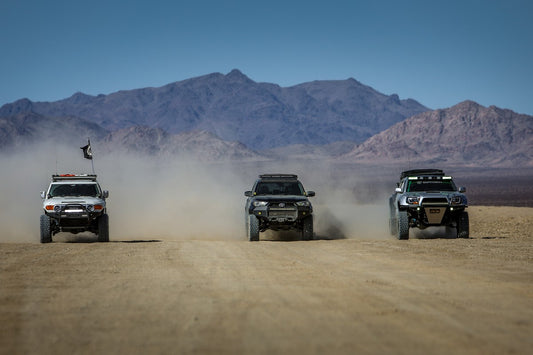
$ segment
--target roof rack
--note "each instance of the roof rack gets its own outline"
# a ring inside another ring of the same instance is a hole
[[[292,179],[296,180],[298,177],[297,175],[293,174],[262,174],[258,176],[261,179]]]
[[[439,176],[443,176],[445,175],[443,171],[444,170],[436,169],[415,169],[411,170],[403,171],[400,176],[400,180],[404,179],[405,177],[416,176],[426,175]]]
[[[96,181],[97,175],[93,174],[55,174],[53,175],[52,176],[52,180],[53,182],[67,180],[85,180]]]

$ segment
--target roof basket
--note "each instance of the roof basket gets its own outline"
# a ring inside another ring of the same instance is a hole
[[[443,176],[445,175],[443,171],[444,170],[436,169],[413,169],[415,170],[411,170],[403,171],[400,176],[400,180],[406,178],[404,177],[417,176],[426,175],[439,176]]]
[[[97,175],[91,174],[55,174],[53,175],[52,176],[52,180],[53,182],[67,180],[83,180],[96,181]]]
[[[263,174],[259,175],[260,180],[261,179],[297,179],[298,177],[297,175],[293,174]]]

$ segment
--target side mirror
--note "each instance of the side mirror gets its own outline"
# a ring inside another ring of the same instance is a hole
[[[45,199],[46,195],[46,192],[45,191],[41,191],[40,193],[41,199]]]
[[[308,191],[307,194],[308,197],[312,197],[315,196],[315,192],[313,191]]]
[[[403,190],[399,187],[398,186],[395,190],[395,192],[401,193],[402,191]]]
[[[253,195],[252,191],[245,191],[244,194],[246,197],[252,197]]]
[[[108,198],[109,196],[109,191],[105,190],[104,190],[102,194],[104,199]]]
[[[466,187],[459,187],[459,190],[457,190],[461,193],[465,193],[466,191]]]

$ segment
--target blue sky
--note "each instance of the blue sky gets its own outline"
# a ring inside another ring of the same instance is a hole
[[[93,95],[146,87],[153,87],[215,72],[227,73],[236,67],[256,82],[271,82],[286,87],[309,81],[353,78],[387,95],[397,93],[402,99],[412,98],[433,109],[450,107],[469,98],[485,106],[494,105],[533,115],[533,2],[526,0],[424,0],[312,1],[196,0],[188,1],[90,0],[1,0],[0,7],[0,105],[26,97],[34,101],[53,101],[68,97],[78,91]]]

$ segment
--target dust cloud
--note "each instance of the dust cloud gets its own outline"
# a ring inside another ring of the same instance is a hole
[[[379,193],[373,193],[361,200],[361,191],[372,190],[372,182],[362,181],[356,170],[337,164],[314,161],[282,162],[278,161],[250,162],[202,162],[192,159],[166,157],[162,158],[142,157],[124,154],[99,154],[97,147],[93,147],[94,161],[84,159],[78,147],[65,147],[54,144],[43,144],[19,153],[0,155],[1,204],[0,209],[0,242],[39,242],[39,215],[43,212],[39,192],[47,189],[52,173],[92,173],[92,163],[101,186],[110,193],[107,203],[110,220],[110,241],[202,239],[209,240],[245,240],[244,211],[245,198],[243,192],[250,189],[260,173],[296,173],[307,190],[314,190],[317,195],[311,198],[315,212],[315,232],[318,239],[365,238],[389,238],[387,227],[386,191]],[[367,184],[368,189],[361,185]]]

